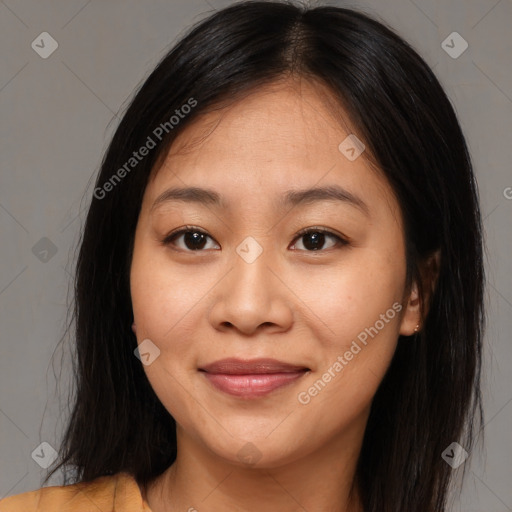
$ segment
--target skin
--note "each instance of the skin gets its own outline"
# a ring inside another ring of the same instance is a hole
[[[362,510],[354,475],[372,399],[391,361],[399,334],[411,336],[420,320],[419,302],[415,284],[407,291],[404,236],[400,209],[388,182],[362,156],[351,162],[337,148],[350,132],[336,120],[313,84],[288,80],[262,88],[230,107],[203,115],[179,135],[162,165],[148,183],[137,225],[130,279],[137,343],[149,338],[160,349],[160,355],[143,369],[158,397],[177,423],[178,456],[175,463],[142,492],[153,512],[174,510],[243,511],[266,510],[294,511],[313,510],[350,512]],[[197,368],[225,357],[253,358],[267,357],[307,367],[311,370],[293,383],[254,401],[236,398],[214,389]],[[309,390],[365,328],[372,326],[396,303],[403,307],[308,404],[298,403],[298,393]],[[366,203],[369,214],[347,202],[325,200],[279,209],[276,201],[288,190],[338,184]],[[187,186],[210,188],[221,194],[225,207],[173,201],[151,209],[156,198],[168,188]],[[171,231],[190,225],[208,234],[203,249],[194,252],[181,235],[167,246],[161,243]],[[300,229],[322,227],[349,241],[344,245],[328,234],[317,252],[308,248],[308,236],[296,236]],[[247,236],[253,237],[264,250],[254,262],[248,264],[235,250]],[[250,441],[256,448],[257,462],[246,465],[238,455]]]

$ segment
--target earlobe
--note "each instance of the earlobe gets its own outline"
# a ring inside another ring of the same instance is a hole
[[[421,303],[417,284],[416,281],[412,285],[410,294],[404,309],[404,313],[402,317],[399,334],[403,336],[411,336],[420,330],[421,324]]]
[[[422,315],[426,316],[428,312],[430,299],[435,290],[440,268],[440,250],[437,250],[428,257],[422,265],[420,271],[423,288],[423,297],[420,298],[417,281],[413,282],[409,296],[402,319],[400,330],[400,334],[404,336],[410,336],[420,331],[422,327],[424,319]],[[423,303],[423,313],[422,310],[422,301]]]
[[[133,322],[131,328],[132,326],[132,330],[135,334],[136,332],[136,326],[135,322]]]

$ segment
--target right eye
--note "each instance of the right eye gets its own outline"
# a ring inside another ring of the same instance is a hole
[[[162,244],[176,246],[176,241],[182,238],[184,246],[178,249],[186,252],[197,251],[202,251],[206,244],[206,239],[209,238],[213,240],[207,233],[193,226],[187,226],[185,227],[173,232],[166,236],[164,240],[162,240]]]

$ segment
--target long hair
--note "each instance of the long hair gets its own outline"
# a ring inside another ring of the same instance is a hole
[[[292,75],[324,84],[355,126],[367,149],[365,155],[383,172],[397,196],[404,222],[408,284],[413,278],[422,283],[421,263],[437,249],[441,254],[437,284],[425,312],[422,331],[413,337],[400,337],[394,358],[374,398],[356,473],[366,512],[440,512],[445,509],[453,471],[440,455],[455,440],[470,452],[476,438],[476,421],[482,422],[480,386],[482,332],[484,327],[483,292],[484,285],[482,231],[477,189],[466,143],[453,108],[436,77],[416,51],[383,23],[355,10],[329,6],[311,8],[287,2],[248,2],[221,9],[194,26],[165,56],[135,94],[118,127],[104,156],[80,241],[75,280],[73,314],[76,342],[75,384],[72,409],[58,459],[47,479],[60,468],[73,467],[77,482],[126,470],[142,485],[162,473],[176,458],[175,422],[154,393],[134,352],[138,342],[131,329],[132,318],[129,278],[135,231],[143,195],[152,170],[166,154],[176,136],[202,113],[239,100],[262,86]],[[153,147],[144,158],[129,160],[151,139]]]

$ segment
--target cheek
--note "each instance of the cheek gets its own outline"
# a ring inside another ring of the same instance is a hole
[[[387,288],[385,293],[378,294],[373,286],[363,286],[362,277],[356,274],[353,279],[342,280],[351,290],[340,293],[338,288],[324,290],[323,306],[320,310],[322,322],[329,326],[328,336],[320,336],[317,331],[316,370],[300,390],[302,394],[297,396],[298,403],[305,405],[311,417],[324,418],[326,409],[331,411],[328,423],[334,431],[341,425],[348,425],[367,410],[392,360],[396,347],[399,331],[401,305]],[[352,284],[358,284],[353,288],[348,286]]]
[[[363,329],[372,325],[396,302],[401,300],[405,278],[405,266],[400,262],[369,251],[354,251],[348,256],[344,257],[342,263],[327,271],[321,267],[313,267],[307,270],[307,279],[294,279],[294,292],[304,305],[304,315],[312,320],[316,317],[316,324],[326,335],[321,337],[329,341],[334,346],[339,347],[341,342],[352,339]],[[399,323],[394,315],[394,324]]]
[[[330,275],[329,280],[322,280],[320,270],[317,277],[318,286],[311,286],[311,281],[304,283],[300,292],[307,298],[303,301],[312,308],[319,318],[312,321],[315,326],[317,343],[321,344],[316,351],[318,364],[316,370],[302,390],[303,394],[298,398],[301,404],[307,402],[311,413],[316,409],[321,417],[326,407],[344,405],[332,418],[332,427],[353,420],[367,409],[393,357],[399,333],[402,290],[405,269],[401,262],[370,251],[365,253],[360,252],[352,258],[347,258],[342,266]]]
[[[212,276],[207,274],[207,270],[184,269],[171,264],[163,251],[156,251],[147,246],[134,249],[130,280],[133,312],[137,325],[137,336],[140,341],[146,338],[150,339],[160,348],[162,360],[174,366],[179,359],[194,348],[193,337],[197,336],[198,316],[201,312],[201,301],[214,284]]]
[[[189,388],[189,393],[183,393],[183,383],[188,381],[189,363],[192,364],[194,346],[192,342],[194,333],[197,329],[197,320],[194,316],[196,306],[205,292],[201,290],[193,276],[182,272],[169,270],[169,264],[164,262],[161,257],[145,247],[135,248],[130,275],[130,282],[133,310],[137,328],[137,338],[139,343],[148,338],[161,351],[151,364],[142,366],[152,387],[163,406],[172,414],[176,421],[188,428],[193,428],[194,409],[193,402],[190,397],[193,390]]]

